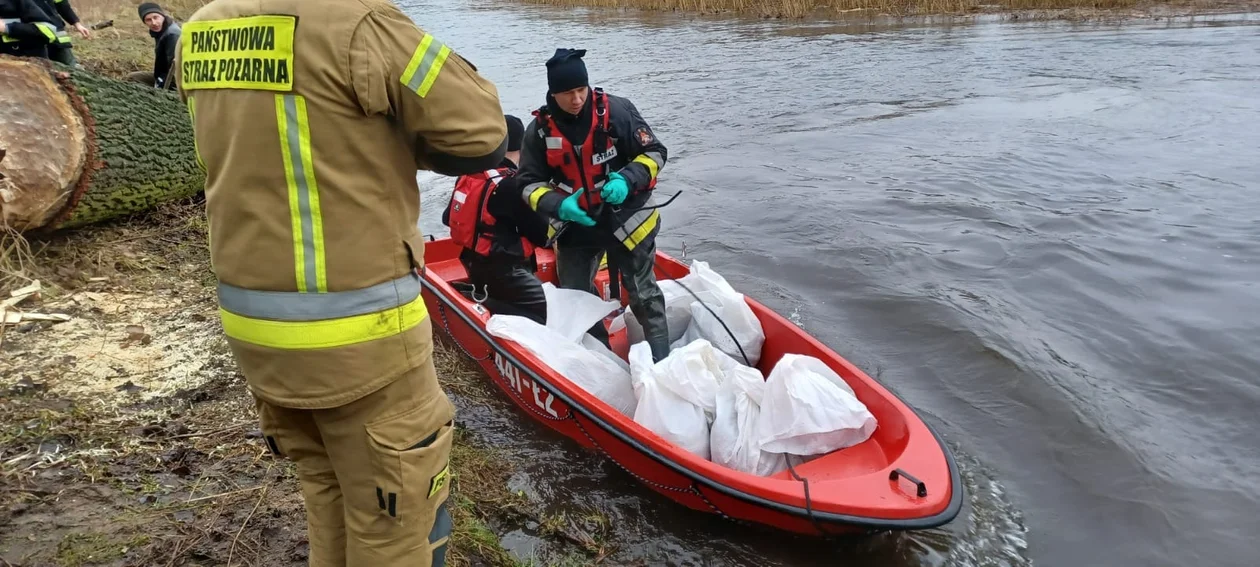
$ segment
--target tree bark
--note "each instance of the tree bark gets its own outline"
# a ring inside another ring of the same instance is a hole
[[[59,65],[44,60],[0,56],[0,133],[0,229],[9,228],[21,232],[48,231],[85,225],[151,208],[161,202],[191,196],[204,189],[204,173],[197,162],[191,124],[185,107],[176,94]]]

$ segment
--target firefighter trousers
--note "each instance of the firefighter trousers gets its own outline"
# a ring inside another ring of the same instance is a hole
[[[606,252],[608,256],[608,265],[617,267],[621,274],[621,285],[629,299],[628,303],[637,320],[642,324],[646,341],[651,349],[655,361],[660,361],[668,355],[670,348],[663,293],[657,283],[654,270],[655,262],[655,239],[648,239],[631,250],[620,244],[604,246],[596,244],[556,244],[557,275],[561,288],[582,290],[598,295],[594,283],[594,278],[599,268],[601,256]],[[601,321],[594,324],[588,332],[606,346],[610,346],[605,324]]]
[[[475,256],[470,258],[460,258],[468,273],[469,281],[474,287],[475,300],[485,298],[484,305],[492,313],[527,317],[542,325],[546,324],[547,309],[546,298],[541,282],[530,267],[522,263]]]
[[[272,453],[294,461],[306,507],[310,566],[443,567],[452,527],[448,501],[449,459],[452,444],[454,407],[439,384],[431,355],[424,363],[377,391],[340,407],[314,410],[285,408],[256,400],[264,439]]]
[[[53,60],[72,67],[76,67],[76,59],[70,45],[50,45],[47,47],[49,59]]]

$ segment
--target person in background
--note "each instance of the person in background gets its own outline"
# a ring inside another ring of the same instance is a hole
[[[156,3],[143,3],[138,6],[139,17],[149,29],[149,33],[155,39],[155,57],[152,71],[139,71],[128,74],[128,80],[160,89],[174,90],[176,86],[172,80],[172,64],[182,32],[181,26]]]
[[[533,210],[568,223],[555,242],[560,288],[584,290],[595,295],[594,278],[604,253],[614,282],[619,272],[629,297],[629,307],[641,323],[655,362],[666,358],[670,349],[663,293],[655,280],[655,239],[660,229],[660,211],[650,208],[658,174],[667,161],[667,150],[630,100],[590,88],[583,57],[587,50],[560,49],[546,62],[548,89],[546,103],[533,113],[535,118],[526,130],[519,176],[523,199]],[[610,340],[601,320],[588,332],[607,346]]]
[[[524,128],[520,118],[507,114],[508,146],[504,159],[496,168],[459,177],[442,219],[443,223],[451,228],[452,239],[464,248],[459,257],[468,272],[469,281],[474,287],[474,299],[484,299],[484,304],[493,313],[523,316],[545,325],[547,312],[546,298],[541,282],[535,275],[536,267],[534,249],[547,244],[547,221],[528,208],[520,198],[520,188],[515,175],[519,161]]]
[[[0,54],[18,57],[49,58],[48,46],[57,41],[56,27],[55,23],[34,0],[0,0]]]
[[[65,24],[70,25],[84,39],[90,38],[91,34],[89,28],[82,24],[78,16],[71,5],[69,0],[33,0],[45,13],[54,24],[57,31],[57,41],[48,46],[49,59],[74,67],[76,63],[72,50],[73,45],[70,36],[65,30]]]

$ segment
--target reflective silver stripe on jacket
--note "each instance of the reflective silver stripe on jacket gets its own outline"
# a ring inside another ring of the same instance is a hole
[[[245,317],[286,321],[313,321],[354,316],[377,312],[406,304],[416,299],[421,293],[421,278],[413,272],[400,278],[358,290],[318,293],[285,292],[250,290],[222,283],[218,284],[219,306],[228,311]]]
[[[632,214],[625,222],[620,224],[615,230],[615,234],[618,239],[623,242],[630,238],[633,233],[641,226],[651,218],[653,214],[657,213],[658,209],[651,209],[647,210],[639,210]],[[642,207],[650,207],[655,205],[654,196],[650,195]]]

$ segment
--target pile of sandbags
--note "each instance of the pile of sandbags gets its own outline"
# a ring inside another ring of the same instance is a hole
[[[877,425],[874,417],[839,375],[815,357],[793,354],[784,355],[765,380],[757,368],[766,335],[759,321],[741,294],[705,263],[696,261],[685,278],[659,281],[665,296],[672,351],[666,359],[654,364],[640,326],[628,310],[623,317],[632,346],[629,355],[631,378],[637,402],[634,421],[692,453],[723,466],[751,474],[769,476],[787,468],[785,454],[807,459],[863,442],[872,435]]]
[[[632,344],[627,364],[585,331],[618,308],[619,304],[582,291],[558,289],[550,283],[543,284],[548,303],[547,326],[519,316],[493,315],[486,324],[489,334],[518,342],[566,378],[642,426],[691,453],[731,469],[765,477],[787,469],[785,454],[805,460],[866,441],[875,431],[877,421],[838,374],[816,357],[785,354],[765,379],[756,368],[766,336],[759,321],[741,295],[703,262],[695,262],[688,277],[658,282],[665,293],[672,351],[664,360],[654,363],[640,326],[629,309],[612,323],[614,333],[624,324]]]
[[[767,380],[759,372],[738,362],[702,338],[675,350],[663,360],[654,364],[646,342],[637,343],[630,348],[631,377],[637,402],[633,420],[689,452],[723,466],[751,474],[770,476],[787,468],[785,454],[806,460],[863,442],[872,435],[877,425],[874,417],[843,380],[818,358],[788,353],[775,366]]]

